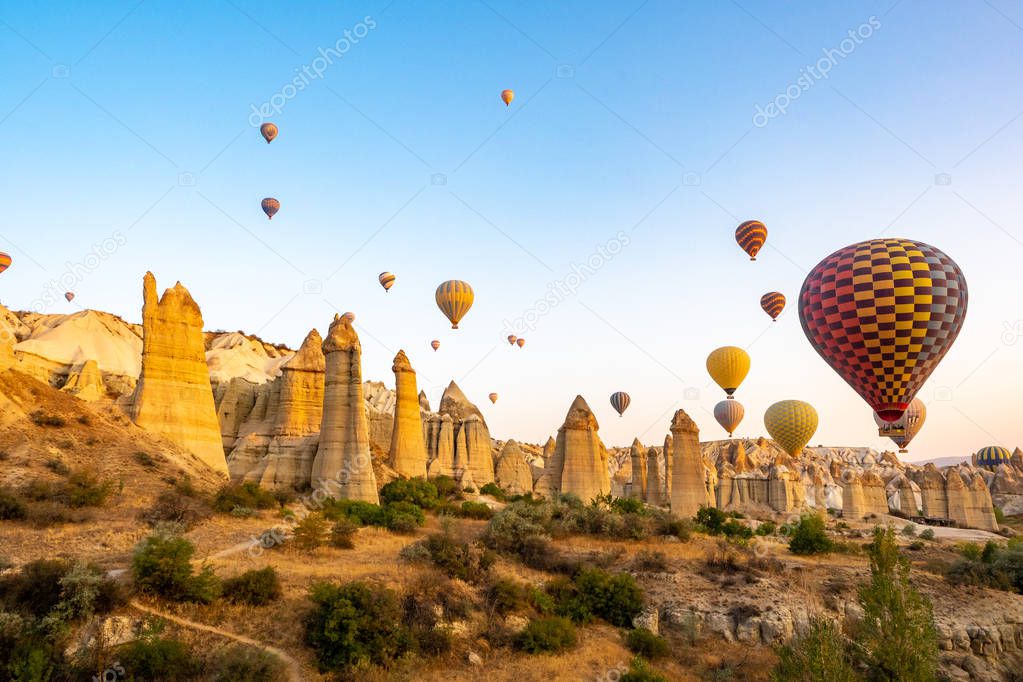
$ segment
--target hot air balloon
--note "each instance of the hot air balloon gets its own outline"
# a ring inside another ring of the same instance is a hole
[[[0,274],[4,271],[9,268],[12,263],[12,257],[8,254],[4,252],[0,252]]]
[[[520,337],[516,339],[516,343],[519,348],[525,347],[524,346],[526,342],[526,340],[525,339]]]
[[[506,89],[501,92],[501,98],[507,107],[512,102],[514,98],[514,91],[510,89]]]
[[[728,433],[730,438],[733,433],[741,422],[744,416],[744,407],[737,401],[733,399],[727,399],[721,401],[715,405],[713,412],[716,420]]]
[[[514,335],[508,335],[507,339],[510,345],[514,345],[517,341],[517,337]]]
[[[392,287],[396,279],[395,275],[389,272],[383,272],[378,275],[378,280],[382,287],[387,291]]]
[[[435,339],[433,341],[432,339],[431,344],[430,344],[434,351],[437,351],[440,346],[441,345],[439,340]]]
[[[627,393],[620,391],[612,393],[610,397],[610,402],[614,409],[618,412],[621,417],[632,401],[630,397]]]
[[[999,465],[1004,463],[1008,464],[1011,458],[1011,454],[1006,448],[998,446],[987,446],[979,450],[976,454],[975,461],[977,466],[993,469]]]
[[[491,392],[488,397],[492,403],[496,403],[498,398],[498,394],[495,392]]]
[[[726,346],[717,349],[710,354],[706,361],[707,370],[712,378],[726,393],[729,399],[745,378],[750,368],[750,357],[743,349],[732,346]]]
[[[74,293],[70,291],[69,291],[64,294],[66,301],[70,303],[75,297]]]
[[[353,323],[355,319],[355,314],[352,312],[346,312],[341,316],[343,317],[349,321],[349,323]]]
[[[966,279],[955,262],[935,247],[909,239],[889,238],[861,242],[842,248],[821,261],[808,275],[799,294],[799,318],[805,334],[819,355],[859,394],[884,421],[898,420],[955,340],[962,327],[967,308],[968,296]]]
[[[874,412],[874,419],[879,429],[879,435],[890,438],[900,449],[900,453],[905,453],[910,442],[920,431],[926,419],[926,408],[924,404],[919,398],[915,398],[900,418],[894,422],[887,422]]]
[[[751,261],[755,261],[756,257],[766,240],[767,236],[767,230],[762,222],[755,220],[749,220],[740,224],[735,231],[735,238],[740,247],[749,255]]]
[[[262,199],[261,205],[262,209],[269,219],[272,219],[275,214],[280,210],[280,203],[277,199],[270,197]]]
[[[260,126],[260,132],[261,134],[268,144],[278,135],[278,128],[274,123],[266,122]]]
[[[452,329],[458,329],[458,324],[471,307],[474,300],[474,294],[472,288],[467,282],[456,280],[449,280],[440,284],[435,293],[435,302],[452,324]]]
[[[770,292],[761,296],[760,303],[763,310],[771,317],[772,321],[776,321],[777,317],[782,313],[786,303],[786,297],[779,292]]]
[[[771,405],[764,414],[764,424],[771,437],[785,452],[794,457],[798,456],[817,430],[819,421],[817,412],[810,404],[796,400],[785,400]]]

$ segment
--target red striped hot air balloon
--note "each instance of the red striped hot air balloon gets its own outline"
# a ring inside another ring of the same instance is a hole
[[[280,208],[280,203],[277,199],[270,197],[262,199],[261,205],[263,212],[267,215],[268,219],[272,219],[279,210]]]
[[[274,140],[278,134],[278,128],[274,123],[266,122],[260,126],[260,132],[261,134],[268,144]]]
[[[777,317],[781,314],[786,304],[786,297],[779,292],[769,292],[761,297],[760,302],[762,309],[771,317],[772,321],[776,321]]]
[[[458,323],[470,309],[474,301],[474,293],[471,287],[467,282],[456,280],[449,280],[440,284],[435,293],[436,304],[452,324],[452,329],[458,329]]]
[[[622,391],[618,391],[611,394],[610,398],[610,402],[613,408],[618,412],[620,417],[623,415],[625,410],[627,409],[631,402],[630,395]]]
[[[9,268],[12,263],[12,257],[8,254],[4,252],[0,252],[0,274],[4,271]]]
[[[895,422],[902,416],[922,386],[955,341],[963,325],[968,303],[967,281],[956,263],[938,248],[902,237],[867,240],[838,250],[819,263],[804,280],[799,296],[799,316],[803,330],[814,349],[870,406],[884,422]]]
[[[508,107],[514,98],[514,91],[510,89],[506,89],[502,91],[501,96],[502,100]]]
[[[740,224],[735,231],[735,238],[740,247],[749,255],[751,261],[755,261],[758,253],[766,241],[767,235],[767,230],[764,224],[757,220],[749,220]]]
[[[69,291],[64,294],[66,301],[70,303],[75,298],[75,294],[73,292]]]
[[[430,344],[434,351],[437,351],[440,346],[441,345],[439,340],[435,339],[433,341],[432,339],[431,344]]]
[[[378,280],[382,287],[387,291],[392,287],[396,279],[396,277],[393,273],[384,271],[386,272],[379,273]]]

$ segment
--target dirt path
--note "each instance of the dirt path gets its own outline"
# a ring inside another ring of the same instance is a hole
[[[302,682],[301,668],[298,662],[288,654],[279,648],[266,644],[245,636],[234,633],[212,626],[192,621],[152,608],[136,600],[131,600],[130,605],[135,609],[151,615],[171,621],[181,626],[221,636],[234,641],[261,649],[275,656],[283,662],[287,667],[290,682]]]

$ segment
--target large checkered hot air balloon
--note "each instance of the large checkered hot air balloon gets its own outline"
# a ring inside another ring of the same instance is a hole
[[[954,261],[935,247],[909,239],[887,238],[862,242],[842,248],[821,261],[804,280],[799,297],[799,316],[805,334],[817,352],[858,393],[885,422],[893,422],[899,419],[959,334],[966,314],[968,294],[965,277]]]

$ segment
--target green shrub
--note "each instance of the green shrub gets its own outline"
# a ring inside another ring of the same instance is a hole
[[[1000,525],[1005,524],[1006,518],[1002,508],[996,505],[997,506],[993,506],[993,510],[996,522]]]
[[[162,523],[174,523],[179,525],[186,530],[194,527],[209,517],[211,513],[207,504],[197,497],[183,494],[178,488],[162,491],[157,497],[150,508],[141,513],[142,520],[152,526]]]
[[[353,538],[359,527],[353,521],[348,518],[341,518],[333,523],[330,530],[329,543],[331,546],[339,549],[354,549],[354,543]]]
[[[978,544],[971,542],[965,542],[957,545],[956,550],[966,559],[972,561],[979,561],[981,558],[982,549]]]
[[[458,516],[465,518],[488,520],[494,516],[494,512],[489,506],[484,503],[471,501],[463,501],[459,510]]]
[[[515,643],[518,648],[531,654],[546,653],[557,653],[571,648],[575,646],[577,639],[575,628],[570,620],[560,617],[547,617],[531,621],[517,637]]]
[[[999,547],[997,543],[992,540],[988,540],[985,544],[982,550],[980,559],[983,563],[992,564],[999,551]]]
[[[88,470],[78,470],[70,474],[61,491],[61,497],[71,508],[92,507],[101,507],[113,490],[113,482],[101,480],[95,473]]]
[[[641,515],[646,513],[646,506],[641,500],[633,498],[626,498],[618,497],[610,500],[609,507],[613,512],[621,514],[639,514]]]
[[[933,529],[927,528],[920,532],[919,538],[923,540],[931,541],[935,539],[935,533]]]
[[[285,682],[288,678],[286,666],[278,657],[265,650],[243,645],[234,645],[224,650],[216,656],[211,665],[214,682]]]
[[[158,462],[149,454],[143,451],[136,451],[133,456],[137,463],[146,468],[155,468],[158,466]]]
[[[755,530],[755,534],[758,536],[769,536],[774,534],[777,530],[777,525],[774,521],[768,520],[760,523]]]
[[[817,514],[807,514],[802,516],[798,524],[792,532],[789,544],[789,549],[793,554],[802,555],[808,555],[826,553],[832,550],[833,545],[825,530],[825,520]]]
[[[435,484],[421,478],[412,479],[397,479],[386,484],[380,491],[380,499],[383,503],[406,502],[423,509],[432,509],[439,502],[439,493]]]
[[[843,635],[838,625],[829,619],[819,616],[812,616],[806,632],[793,639],[790,643],[777,648],[778,662],[771,673],[771,681],[776,682],[789,682],[793,680],[802,680],[808,682],[855,682],[862,679],[853,666],[849,655],[849,644]]]
[[[458,483],[453,477],[441,475],[430,479],[430,481],[436,488],[441,499],[461,498],[461,491]]]
[[[319,513],[310,513],[295,524],[292,533],[292,543],[298,550],[309,551],[314,550],[322,546],[327,542],[329,530],[327,520]]]
[[[309,595],[314,607],[305,618],[305,640],[314,651],[320,670],[340,672],[369,663],[385,665],[410,649],[411,635],[402,618],[403,613],[397,595],[389,589],[371,586],[362,582],[352,582],[341,585],[320,582],[312,587]]]
[[[733,518],[728,520],[720,526],[720,530],[722,534],[729,538],[748,539],[753,537],[754,533],[750,527],[740,522]]]
[[[383,508],[378,505],[362,501],[352,500],[336,500],[330,499],[323,505],[323,513],[326,518],[333,520],[347,518],[362,526],[385,526],[387,521]]]
[[[453,647],[454,641],[454,637],[450,628],[444,627],[435,627],[424,630],[416,634],[416,644],[418,649],[421,654],[429,656],[438,656],[449,652]]]
[[[59,416],[46,413],[41,410],[36,410],[29,415],[30,419],[35,425],[39,426],[54,427],[58,428],[66,426],[66,420]]]
[[[252,509],[273,509],[280,506],[278,500],[272,492],[264,489],[254,482],[245,482],[240,484],[234,483],[229,483],[222,487],[215,495],[212,506],[214,510],[224,513],[230,513],[237,507]]]
[[[479,491],[481,495],[488,495],[499,501],[505,501],[508,497],[506,492],[502,489],[493,481],[482,486]]]
[[[920,540],[916,540],[908,545],[908,549],[912,551],[919,551],[923,550],[926,546],[926,544]]]
[[[641,611],[644,603],[643,593],[633,577],[625,573],[613,574],[598,568],[588,568],[581,571],[572,579],[556,579],[548,584],[548,591],[556,602],[555,612],[579,623],[585,623],[597,618],[620,627],[631,627],[632,621]]]
[[[266,605],[280,598],[282,591],[280,580],[274,568],[269,566],[262,569],[255,569],[247,571],[235,577],[223,580],[223,595],[228,601],[256,606]]]
[[[210,603],[220,596],[221,587],[220,582],[210,567],[205,566],[196,574],[190,562],[195,548],[188,540],[179,536],[158,533],[148,537],[137,546],[132,559],[132,571],[136,587],[140,592],[153,594],[177,601],[192,601],[202,603]]]
[[[917,533],[917,529],[915,525],[911,523],[904,525],[901,531],[901,535],[908,537],[916,537]]]
[[[20,498],[8,490],[0,489],[0,520],[20,520],[26,518],[26,507]]]
[[[638,628],[628,631],[626,637],[626,644],[630,651],[648,660],[653,660],[667,655],[669,650],[668,644],[666,640],[650,631],[644,628]]]
[[[492,552],[459,540],[446,531],[429,535],[421,543],[425,548],[434,564],[451,578],[456,578],[469,582],[478,582],[485,578],[494,562],[495,558]]]
[[[702,506],[698,511],[695,517],[695,522],[700,529],[709,534],[714,535],[722,534],[721,528],[727,518],[724,512],[714,507],[708,506]]]
[[[681,519],[665,512],[659,512],[657,518],[656,533],[661,536],[674,537],[684,542],[689,542],[693,528],[693,522],[687,519]]]
[[[462,488],[462,491],[465,493],[472,494],[476,493],[476,489],[471,486],[467,486]]]
[[[628,671],[619,678],[620,682],[667,682],[667,678],[653,670],[645,660],[640,657],[632,658]]]
[[[116,654],[118,661],[130,677],[126,679],[152,682],[172,681],[186,679],[193,679],[199,675],[201,667],[200,663],[185,644],[179,640],[151,637],[137,640],[122,647]]]
[[[4,610],[16,611],[24,615],[43,618],[53,610],[60,601],[61,581],[71,568],[67,561],[55,559],[42,559],[27,563],[16,573],[9,574],[0,578],[0,601],[4,606]]]
[[[485,592],[485,601],[490,610],[502,616],[523,609],[528,605],[529,587],[513,579],[503,578],[492,583]]]
[[[421,508],[409,502],[393,502],[388,504],[383,508],[384,524],[388,529],[406,533],[414,531],[416,527],[425,525],[425,514]],[[411,524],[411,530],[406,530]]]

